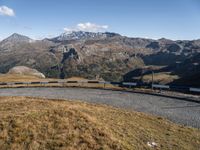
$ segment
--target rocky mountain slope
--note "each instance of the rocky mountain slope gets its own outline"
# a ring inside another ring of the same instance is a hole
[[[19,65],[27,66],[38,70],[43,73],[48,77],[66,78],[74,76],[84,77],[89,79],[100,78],[105,79],[103,80],[118,81],[123,80],[123,76],[128,73],[137,69],[142,68],[140,69],[150,66],[156,66],[161,68],[160,72],[165,69],[173,74],[177,74],[181,78],[188,72],[192,75],[198,74],[199,70],[195,68],[195,71],[187,71],[191,67],[199,68],[199,60],[192,59],[199,56],[200,52],[200,40],[188,41],[174,41],[166,39],[161,39],[157,40],[140,38],[130,38],[114,33],[97,33],[78,31],[79,32],[64,33],[56,38],[34,41],[27,37],[16,34],[14,34],[8,38],[0,42],[0,72],[4,73],[14,66]],[[175,66],[178,64],[184,64],[185,68],[178,72]],[[134,75],[129,77],[130,81]]]
[[[26,36],[20,35],[16,33],[15,33],[13,34],[9,37],[0,42],[0,47],[1,51],[8,51],[13,50],[11,49],[17,45],[28,43],[31,43],[35,41]]]

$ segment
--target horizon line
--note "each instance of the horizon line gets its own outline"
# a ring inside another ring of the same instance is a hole
[[[200,40],[200,36],[199,38],[187,39],[176,39],[163,37],[157,38],[150,37],[136,36],[125,35],[123,34],[111,31],[100,32],[84,31],[80,30],[78,31],[73,31],[67,34],[69,34],[75,32],[81,32],[96,33],[112,33],[119,34],[121,36],[129,38],[139,38],[143,39],[158,40],[164,39],[174,41],[191,41]],[[36,40],[40,41],[38,40],[51,39],[57,37],[63,34],[67,33],[68,32],[63,32],[57,35],[53,35],[50,37],[48,37],[48,35],[41,36],[41,38],[37,38],[30,35],[27,35],[22,33],[16,32],[14,32],[9,35],[4,37],[0,37],[0,42],[1,42],[6,39],[15,34],[16,34],[20,35],[25,36],[33,40]]]

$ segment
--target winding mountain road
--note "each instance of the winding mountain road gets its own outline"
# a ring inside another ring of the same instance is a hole
[[[29,96],[47,98],[78,100],[95,103],[107,104],[112,106],[130,110],[134,110],[138,111],[152,114],[164,117],[176,123],[193,127],[200,128],[200,104],[198,103],[171,98],[156,96],[146,94],[142,94],[120,91],[105,90],[95,89],[71,88],[13,88],[7,89],[0,89],[0,96]]]

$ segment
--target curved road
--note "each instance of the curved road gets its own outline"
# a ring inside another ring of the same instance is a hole
[[[30,96],[46,98],[66,99],[75,100],[80,100],[88,102],[105,104],[117,107],[144,112],[152,114],[161,116],[167,118],[172,121],[180,124],[200,128],[200,104],[198,103],[180,100],[171,98],[155,96],[144,94],[140,94],[121,91],[102,90],[98,89],[94,89],[72,88],[14,88],[10,89],[0,89],[0,96]]]

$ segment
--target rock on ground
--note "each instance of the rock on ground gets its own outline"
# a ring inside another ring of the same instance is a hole
[[[30,68],[25,66],[17,66],[12,68],[11,68],[8,73],[9,74],[15,74],[26,75],[35,76],[41,78],[45,78],[45,75],[44,74],[40,72],[35,69]]]

